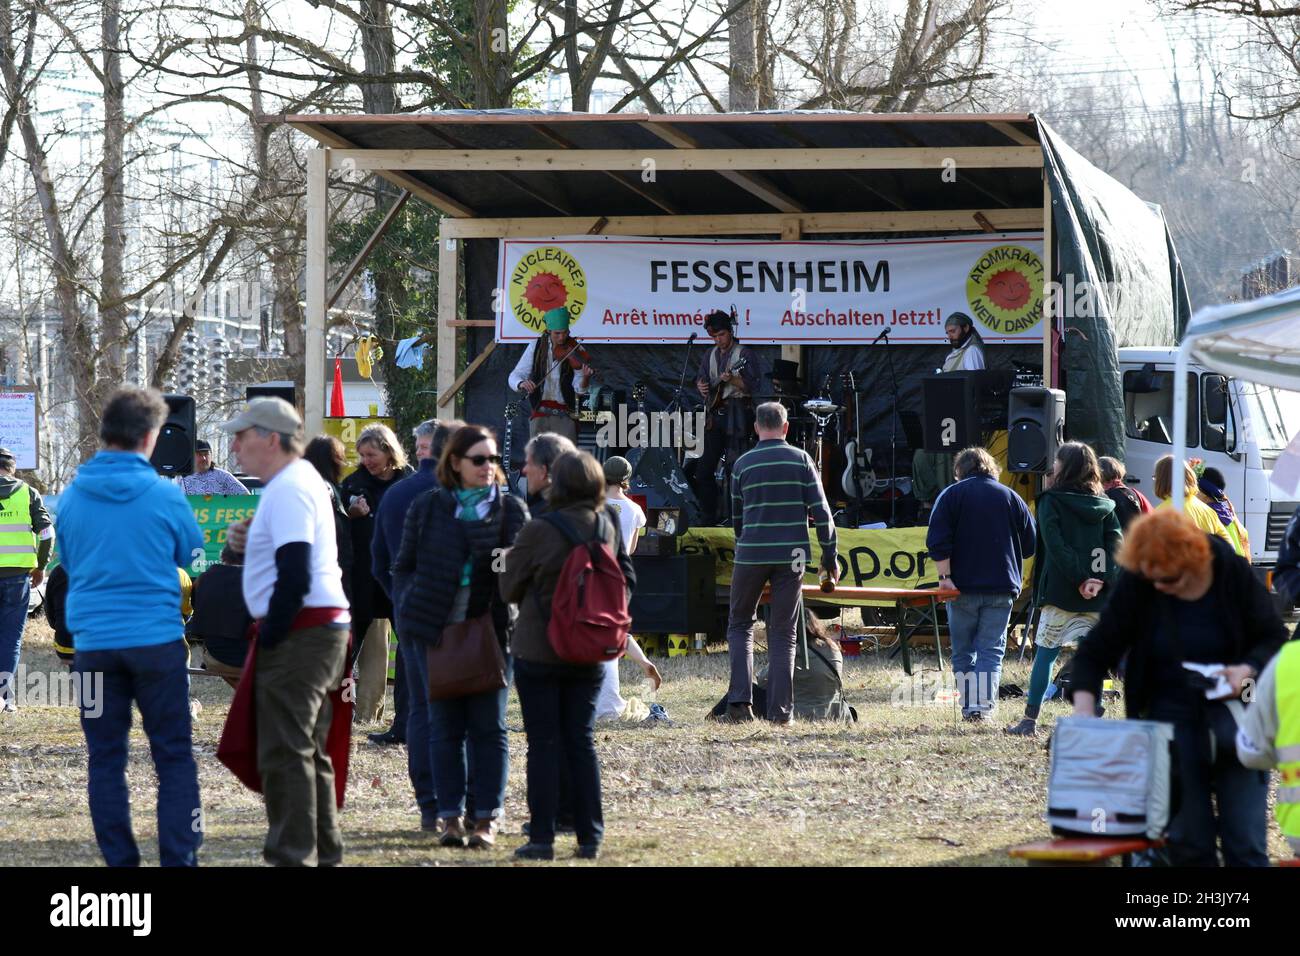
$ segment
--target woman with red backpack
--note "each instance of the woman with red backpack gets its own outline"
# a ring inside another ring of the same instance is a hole
[[[603,676],[601,663],[569,664],[557,653],[548,634],[552,606],[566,564],[577,542],[597,542],[609,550],[594,561],[606,570],[619,553],[619,530],[604,510],[605,480],[603,468],[589,453],[575,452],[562,454],[550,468],[552,483],[547,492],[549,511],[545,518],[532,520],[523,529],[505,558],[500,584],[503,599],[520,607],[513,639],[515,678],[528,741],[527,790],[530,815],[529,842],[514,852],[518,859],[552,860],[561,775],[567,770],[573,786],[574,817],[579,859],[597,859],[603,834],[599,766],[593,739],[597,697]]]

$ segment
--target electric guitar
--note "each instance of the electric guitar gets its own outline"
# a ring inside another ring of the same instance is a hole
[[[502,446],[502,456],[501,466],[509,487],[510,479],[512,444],[512,436],[515,416],[518,410],[518,403],[512,400],[506,404],[504,411],[505,419],[505,425]]]
[[[723,383],[720,378],[717,383],[712,383],[706,411],[706,430],[712,429],[716,422],[717,414],[721,409],[725,387],[728,383]],[[748,357],[741,357],[728,369],[724,370],[724,374],[729,372],[735,374],[744,369],[747,364]]]
[[[872,464],[872,448],[863,448],[859,436],[860,430],[859,423],[860,419],[858,394],[852,371],[846,373],[846,388],[852,396],[852,410],[851,437],[844,447],[844,453],[847,463],[841,479],[841,485],[846,495],[858,501],[872,494],[876,480]]]

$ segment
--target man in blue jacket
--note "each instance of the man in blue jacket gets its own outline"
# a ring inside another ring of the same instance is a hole
[[[1014,600],[1021,590],[1023,560],[1035,552],[1035,523],[1023,499],[998,481],[998,464],[984,448],[966,448],[956,456],[954,467],[956,483],[943,490],[934,503],[927,534],[927,547],[936,565],[940,587],[956,587],[962,594],[947,604],[954,678],[962,698],[963,718],[981,722],[996,706],[1007,629]]]
[[[70,579],[65,609],[68,630],[77,637],[73,667],[82,688],[81,721],[89,755],[89,803],[96,840],[108,866],[139,866],[140,855],[132,833],[126,771],[133,700],[138,705],[158,780],[158,831],[162,866],[195,866],[202,839],[202,815],[196,765],[192,752],[187,649],[184,639],[178,567],[188,567],[203,551],[203,537],[181,489],[158,475],[148,461],[168,411],[162,396],[154,390],[127,388],[114,393],[104,411],[99,431],[104,448],[82,466],[61,498],[57,518],[60,559]],[[83,693],[89,681],[103,681],[94,711]]]

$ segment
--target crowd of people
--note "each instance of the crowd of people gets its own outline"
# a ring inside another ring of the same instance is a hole
[[[1032,600],[1037,607],[1036,650],[1022,719],[1004,728],[1011,736],[1034,737],[1054,664],[1063,648],[1076,647],[1067,695],[1076,717],[1102,716],[1102,683],[1113,674],[1123,677],[1126,718],[1168,722],[1173,728],[1172,771],[1174,805],[1163,855],[1174,865],[1241,865],[1267,865],[1267,768],[1277,767],[1283,773],[1276,818],[1294,849],[1300,847],[1300,661],[1270,591],[1251,568],[1248,539],[1225,492],[1222,474],[1183,465],[1186,512],[1171,507],[1175,459],[1164,455],[1153,469],[1157,507],[1124,482],[1124,464],[1075,441],[1060,446],[1036,503],[1036,519],[1021,499],[997,481],[997,465],[984,449],[965,449],[955,457],[955,482],[937,496],[926,536],[941,582],[961,592],[947,603],[954,673],[965,719],[983,721],[996,704],[1012,602],[1021,589],[1021,562],[1033,556]],[[1272,579],[1284,603],[1300,599],[1300,511],[1287,528]],[[1227,684],[1222,693],[1208,696],[1206,680]]]
[[[344,853],[338,818],[346,760],[337,748],[340,723],[376,720],[381,713],[390,621],[397,631],[400,668],[393,725],[376,743],[404,742],[422,828],[446,846],[492,848],[504,809],[509,753],[505,720],[508,685],[518,688],[528,741],[528,843],[515,854],[522,859],[552,859],[556,830],[577,832],[579,858],[597,858],[603,834],[599,771],[593,739],[599,699],[616,719],[630,704],[620,697],[616,659],[586,666],[559,659],[547,638],[549,607],[571,541],[558,527],[603,544],[616,557],[627,598],[636,584],[629,553],[646,515],[624,492],[632,469],[623,458],[600,464],[562,435],[541,432],[525,448],[528,501],[507,491],[494,436],[486,427],[460,422],[425,421],[413,431],[419,469],[412,469],[390,428],[368,427],[357,439],[361,467],[343,480],[343,447],[325,435],[306,443],[300,415],[283,399],[256,398],[224,426],[242,470],[264,485],[255,515],[230,527],[220,561],[199,576],[188,624],[180,613],[183,582],[178,572],[202,552],[203,539],[181,484],[158,477],[148,460],[167,412],[161,395],[145,389],[125,389],[113,395],[101,418],[102,449],[81,468],[59,504],[60,572],[67,591],[51,618],[77,672],[105,674],[103,717],[81,714],[89,755],[89,801],[97,843],[109,865],[138,865],[126,784],[127,740],[133,703],[140,709],[158,777],[159,840],[163,865],[195,865],[202,840],[202,810],[192,749],[187,636],[203,645],[205,667],[237,689],[232,718],[244,693],[256,743],[251,772],[236,774],[262,791],[268,823],[263,857],[275,865],[338,865]],[[37,492],[11,477],[14,457],[0,449],[0,496],[21,521],[23,549],[0,547],[0,587],[30,588],[47,564],[55,530]],[[431,694],[429,663],[471,627],[486,627],[498,645],[505,672],[499,686],[462,694]],[[628,651],[657,688],[661,674],[631,639]]]
[[[600,773],[593,735],[597,719],[647,715],[621,696],[617,659],[577,664],[559,655],[549,626],[567,558],[576,545],[607,550],[629,598],[637,582],[631,556],[647,516],[626,494],[632,466],[617,456],[601,464],[557,432],[540,430],[525,448],[526,498],[507,489],[493,432],[474,423],[427,421],[414,430],[417,468],[412,469],[391,429],[370,427],[357,440],[362,467],[342,481],[343,447],[324,435],[307,443],[298,411],[279,398],[254,399],[224,426],[243,471],[264,484],[254,516],[230,527],[220,562],[197,579],[188,625],[178,611],[187,595],[183,573],[204,542],[181,486],[158,477],[148,460],[167,411],[157,392],[124,388],[102,412],[100,451],[83,465],[59,502],[56,643],[78,673],[103,674],[102,714],[81,713],[88,753],[90,809],[96,840],[109,865],[139,864],[125,781],[132,704],[139,708],[157,775],[159,846],[163,865],[195,865],[202,840],[202,808],[192,744],[186,635],[203,642],[205,666],[245,696],[256,745],[253,778],[266,799],[265,859],[275,865],[338,865],[344,857],[338,816],[353,712],[372,722],[382,713],[390,622],[399,643],[396,715],[375,743],[404,742],[422,829],[444,846],[492,849],[503,816],[510,756],[505,718],[509,684],[517,689],[527,741],[527,843],[514,852],[519,859],[553,860],[556,833],[575,832],[578,858],[597,858],[604,835]],[[1124,464],[1072,441],[1059,447],[1033,511],[999,479],[998,464],[984,448],[965,448],[953,459],[954,480],[934,501],[926,539],[941,585],[960,592],[946,606],[963,718],[985,722],[996,708],[1010,615],[1032,556],[1037,648],[1022,718],[1005,732],[1033,738],[1059,653],[1075,647],[1069,693],[1076,715],[1101,716],[1101,684],[1111,673],[1123,676],[1127,717],[1173,725],[1176,805],[1166,845],[1173,863],[1266,865],[1268,767],[1283,771],[1277,820],[1300,853],[1300,661],[1270,594],[1249,564],[1249,544],[1218,473],[1185,467],[1186,513],[1169,508],[1175,464],[1170,455],[1155,464],[1156,507],[1124,481]],[[848,719],[838,649],[800,601],[812,522],[824,582],[838,578],[835,528],[813,461],[788,443],[785,407],[768,402],[754,409],[758,444],[734,463],[732,512],[736,539],[729,626],[731,686],[714,715],[726,721]],[[0,675],[16,672],[21,636],[14,640],[9,597],[40,581],[57,531],[38,493],[14,477],[14,455],[0,448]],[[464,690],[448,692],[437,668],[484,634],[501,673]],[[1284,599],[1300,595],[1300,518],[1291,518],[1272,581]],[[766,594],[768,667],[755,683],[752,627]],[[831,703],[802,711],[794,700],[798,680],[827,685]],[[1210,700],[1186,665],[1217,668],[1231,693]],[[803,632],[825,668],[795,672],[797,637]],[[662,675],[631,638],[626,653],[657,689]]]

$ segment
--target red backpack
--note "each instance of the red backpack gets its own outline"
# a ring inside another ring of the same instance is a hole
[[[582,542],[568,521],[558,514],[540,516],[563,533],[573,547],[561,569],[553,597],[547,638],[557,656],[565,662],[576,664],[594,664],[617,659],[625,652],[631,620],[628,611],[626,581],[616,558],[604,540],[605,515],[598,513],[595,536],[591,541]]]

